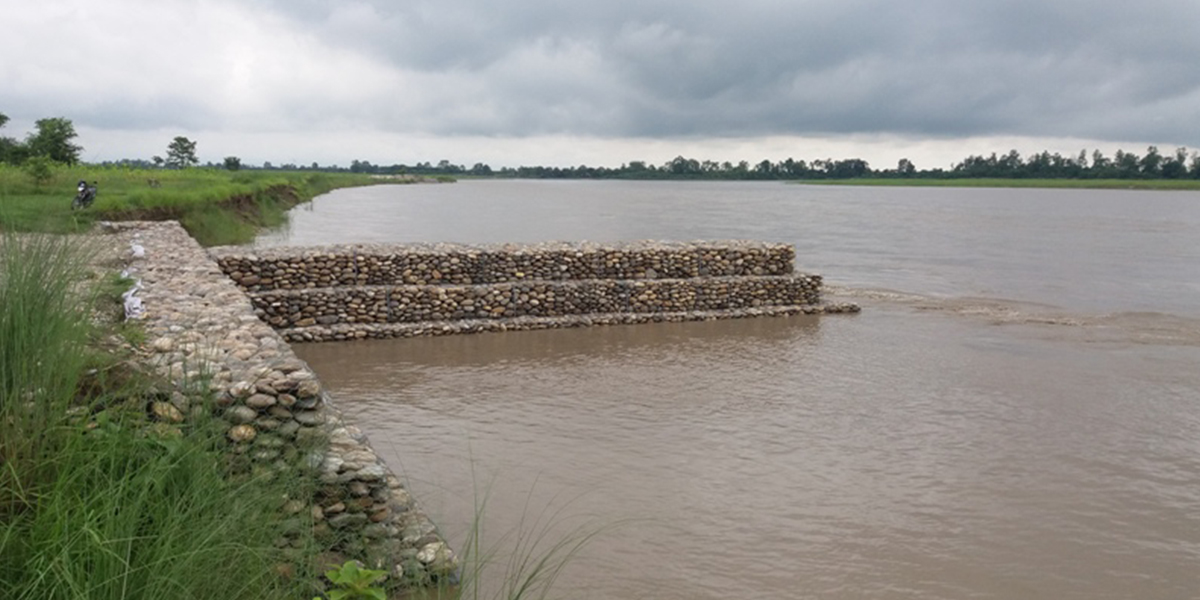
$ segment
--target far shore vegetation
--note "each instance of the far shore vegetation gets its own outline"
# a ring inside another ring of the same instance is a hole
[[[948,168],[922,169],[904,157],[893,167],[876,168],[859,158],[722,162],[678,156],[660,165],[634,160],[616,167],[562,167],[530,166],[494,168],[479,162],[468,168],[448,161],[382,165],[355,159],[349,165],[245,164],[237,156],[227,156],[219,163],[200,164],[196,156],[197,142],[179,135],[167,144],[165,156],[87,164],[80,162],[82,148],[73,142],[77,136],[70,119],[55,117],[36,121],[36,129],[23,140],[0,136],[0,230],[65,232],[85,230],[96,220],[147,219],[178,219],[205,246],[250,242],[261,228],[282,224],[286,210],[319,194],[341,187],[415,181],[448,181],[469,178],[783,181],[809,184],[882,186],[1009,187],[1183,190],[1200,190],[1200,153],[1181,147],[1166,153],[1151,145],[1143,154],[1118,149],[1111,157],[1096,149],[1066,156],[1046,151],[1025,156],[1013,150],[1004,154],[970,155]],[[98,185],[97,201],[85,211],[70,211],[70,199],[79,180]],[[0,112],[0,129],[9,120]]]
[[[1020,179],[998,178],[913,178],[909,179],[891,178],[858,178],[854,179],[833,179],[795,180],[788,183],[815,185],[902,187],[947,187],[970,188],[1014,188],[1148,190],[1177,191],[1200,190],[1200,179],[1060,179],[1042,178]]]
[[[874,168],[866,161],[858,158],[799,160],[794,159],[728,162],[701,160],[679,156],[661,165],[634,160],[617,167],[562,167],[526,166],[495,169],[480,162],[469,168],[443,160],[435,165],[425,162],[412,165],[397,164],[386,166],[355,160],[349,170],[360,173],[398,173],[480,178],[573,179],[788,181],[806,183],[836,183],[846,185],[926,185],[996,187],[1073,187],[1163,189],[1200,189],[1200,154],[1182,147],[1164,155],[1156,146],[1149,146],[1144,154],[1119,150],[1110,157],[1099,151],[1081,151],[1073,157],[1045,151],[1024,157],[1014,150],[1002,155],[969,156],[949,168],[920,169],[909,159],[900,159],[895,167]]]

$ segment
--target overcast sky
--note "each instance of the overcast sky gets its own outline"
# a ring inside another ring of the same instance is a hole
[[[160,156],[176,134],[194,139],[202,162],[235,155],[247,162],[347,164],[354,158],[384,164],[447,160],[462,164],[619,165],[634,159],[662,163],[677,155],[721,161],[862,157],[881,169],[909,157],[921,168],[944,166],[969,154],[1047,149],[1075,155],[1080,149],[1200,148],[1200,0],[910,0],[762,0],[669,2],[646,0],[0,0],[0,111],[13,119],[0,135],[23,138],[36,119],[61,115],[75,122],[86,161]]]

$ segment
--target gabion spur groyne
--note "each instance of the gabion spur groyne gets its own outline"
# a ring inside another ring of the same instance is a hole
[[[276,541],[282,547],[303,545],[299,528],[311,526],[317,539],[338,555],[361,559],[407,581],[424,582],[455,578],[459,560],[395,474],[380,459],[361,430],[345,421],[313,371],[293,353],[286,341],[323,341],[668,321],[704,320],[772,315],[858,312],[856,304],[821,304],[821,276],[794,273],[794,251],[789,245],[736,242],[464,246],[451,244],[268,249],[220,248],[206,251],[176,222],[105,223],[104,229],[128,249],[127,274],[138,282],[127,295],[126,312],[143,321],[147,337],[145,360],[179,390],[149,407],[156,424],[170,428],[212,410],[224,421],[233,466],[248,472],[290,469],[309,469],[319,484],[314,496],[288,498],[283,504],[284,518],[295,522],[297,534]],[[214,399],[211,403],[195,403],[197,384]]]
[[[249,295],[259,317],[278,330],[285,339],[298,342],[398,337],[667,321],[703,320],[775,315],[858,312],[857,305],[821,303],[821,276],[794,272],[795,251],[790,245],[739,241],[716,242],[639,242],[619,244],[561,243],[479,246],[442,244],[372,245],[255,249],[236,247],[217,248],[210,251],[220,268]]]

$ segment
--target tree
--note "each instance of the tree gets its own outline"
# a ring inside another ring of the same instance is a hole
[[[78,136],[70,119],[59,117],[38,120],[35,124],[37,131],[29,135],[26,141],[26,146],[30,156],[45,156],[54,161],[70,165],[77,164],[82,147],[70,142]]]
[[[1149,146],[1146,155],[1138,162],[1141,172],[1145,175],[1151,177],[1157,177],[1160,173],[1163,159],[1156,146]]]
[[[1183,147],[1176,148],[1174,156],[1165,158],[1161,165],[1160,176],[1165,179],[1177,179],[1186,178],[1188,171],[1188,164],[1187,166],[1188,154],[1187,149]]]
[[[700,165],[698,161],[694,159],[688,159],[682,156],[677,156],[665,165],[664,169],[675,175],[689,175],[698,173],[700,169]]]
[[[0,163],[7,162],[15,164],[17,161],[20,144],[14,139],[6,137],[0,137]],[[6,114],[0,113],[0,129],[8,122],[9,118]]]
[[[1113,164],[1116,176],[1123,179],[1138,178],[1141,161],[1136,153],[1128,153],[1118,149],[1114,155]]]
[[[195,153],[196,143],[183,136],[176,136],[168,147],[166,162],[166,166],[174,168],[186,168],[194,165],[199,162]]]
[[[847,179],[863,177],[871,171],[868,163],[861,159],[844,159],[846,160],[832,161],[827,162],[827,173],[830,177],[838,179]]]
[[[241,166],[240,158],[233,156],[228,156],[224,158],[224,168],[230,171],[235,171],[240,170]]]

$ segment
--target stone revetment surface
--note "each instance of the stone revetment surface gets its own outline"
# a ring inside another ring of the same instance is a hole
[[[336,553],[389,569],[394,574],[411,581],[429,581],[456,573],[456,557],[397,477],[387,468],[358,428],[345,422],[314,372],[296,356],[279,334],[257,317],[248,296],[221,271],[208,253],[175,222],[127,222],[105,224],[102,228],[125,251],[128,276],[138,281],[133,294],[139,301],[152,365],[178,388],[171,401],[152,408],[159,421],[182,422],[196,411],[215,410],[224,421],[234,463],[247,470],[310,469],[319,483],[315,497],[289,499],[283,509],[298,523],[312,522],[316,538]],[[207,386],[214,401],[203,406],[188,400],[198,385]],[[276,543],[299,543],[298,537]]]

